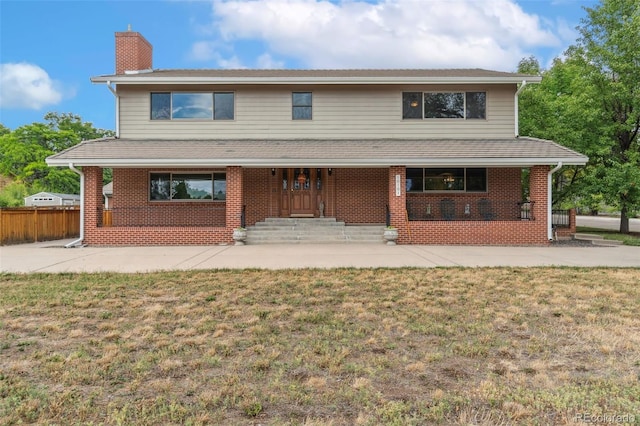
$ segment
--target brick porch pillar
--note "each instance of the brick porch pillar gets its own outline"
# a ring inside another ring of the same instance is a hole
[[[226,228],[229,230],[240,227],[243,201],[243,171],[241,167],[235,166],[226,167],[226,183],[227,187],[226,200]]]
[[[551,200],[547,198],[552,194],[548,194],[547,180],[550,167],[546,165],[533,166],[530,170],[530,199],[535,202],[533,206],[533,213],[535,221],[535,241],[542,243],[548,243],[548,232],[547,225],[549,220],[547,207]]]
[[[406,244],[410,242],[406,218],[406,170],[405,166],[391,166],[389,169],[388,192],[389,207],[391,216],[391,225],[397,228],[399,237],[397,242],[400,244]],[[399,189],[399,196],[397,190],[397,189]]]
[[[98,243],[95,236],[97,229],[102,223],[102,181],[103,176],[102,169],[98,167],[83,167],[84,181],[84,233],[85,241],[90,244]]]

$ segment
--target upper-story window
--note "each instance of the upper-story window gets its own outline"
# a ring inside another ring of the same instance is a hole
[[[207,120],[234,120],[234,92],[177,92],[173,93],[167,92],[155,92],[151,94],[151,120],[179,120],[184,119]]]
[[[292,116],[293,120],[312,120],[312,92],[292,92]]]
[[[486,92],[403,92],[403,119],[420,119],[443,118],[466,119],[486,119]]]

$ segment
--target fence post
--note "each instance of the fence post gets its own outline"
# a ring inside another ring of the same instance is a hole
[[[36,206],[34,209],[34,216],[33,214],[34,220],[33,219],[34,228],[34,242],[38,242],[38,210]]]
[[[66,210],[67,209],[63,208],[62,219],[62,229],[61,227],[62,233],[61,231],[62,238],[66,238]]]

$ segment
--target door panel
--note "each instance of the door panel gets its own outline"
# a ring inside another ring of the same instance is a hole
[[[291,168],[289,169],[280,169],[278,172],[279,179],[280,207],[280,217],[300,216],[311,217],[317,215],[319,198],[322,192],[322,169],[310,168]]]
[[[289,174],[290,176],[290,169],[281,169],[280,172],[281,179],[280,184],[281,194],[280,213],[280,217],[288,217],[290,214],[290,185],[291,180]]]
[[[314,169],[306,168],[295,168],[289,170],[289,180],[291,183],[291,194],[290,207],[291,205],[290,215],[314,215],[315,206],[313,202],[314,194],[314,190],[313,183],[315,178],[312,174],[316,173]]]

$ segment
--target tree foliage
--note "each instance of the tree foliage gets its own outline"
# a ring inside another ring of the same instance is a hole
[[[38,122],[22,126],[11,131],[4,126],[0,125],[0,175],[8,176],[15,182],[24,186],[29,193],[44,191],[63,193],[77,193],[79,189],[79,178],[77,174],[68,169],[54,168],[48,167],[45,161],[47,157],[71,147],[85,140],[100,138],[114,135],[114,131],[94,128],[92,123],[83,122],[80,116],[69,113],[59,113],[51,112],[44,115],[45,123]]]
[[[621,213],[620,232],[629,232],[628,217],[640,210],[640,144],[638,134],[640,129],[640,4],[636,0],[603,0],[596,8],[585,8],[587,15],[579,29],[582,38],[569,48],[562,59],[556,59],[549,70],[543,72],[542,84],[522,92],[520,126],[523,134],[554,140],[589,156],[590,160],[585,168],[567,167],[560,173],[558,182],[571,183],[558,192],[561,200],[574,195],[582,200],[604,200],[607,204],[617,207]],[[531,58],[520,62],[523,70],[531,70]]]

